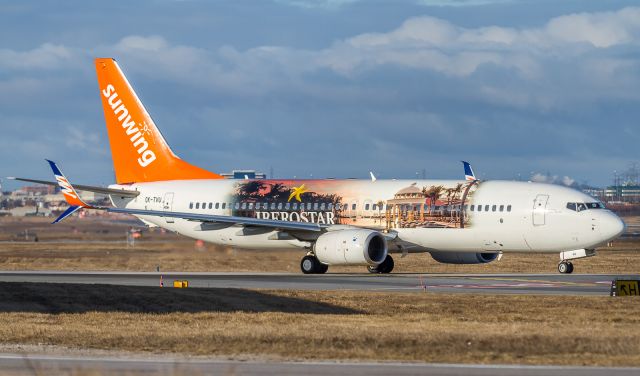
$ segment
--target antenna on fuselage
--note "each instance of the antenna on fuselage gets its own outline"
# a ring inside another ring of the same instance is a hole
[[[372,171],[368,172],[370,173],[371,181],[374,182],[377,180],[377,179],[373,173]]]

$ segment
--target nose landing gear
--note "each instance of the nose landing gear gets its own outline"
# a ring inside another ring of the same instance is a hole
[[[558,264],[558,271],[561,273],[566,274],[570,274],[573,272],[574,268],[572,263],[568,261],[564,261],[564,260]]]

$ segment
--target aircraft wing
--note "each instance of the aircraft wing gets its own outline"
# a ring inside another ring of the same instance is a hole
[[[285,230],[300,230],[317,232],[322,231],[324,227],[316,223],[304,222],[295,222],[233,216],[228,216],[204,214],[191,213],[167,211],[150,210],[119,208],[106,207],[104,208],[95,208],[105,210],[109,212],[136,215],[140,215],[164,217],[179,218],[193,221],[208,222],[237,224],[251,226],[275,228]]]
[[[70,207],[53,222],[58,223],[72,214],[77,211],[84,208],[102,210],[114,213],[121,213],[142,216],[154,216],[161,217],[180,218],[192,221],[237,224],[247,226],[252,226],[272,228],[287,230],[298,230],[319,232],[326,228],[315,223],[303,222],[294,222],[244,217],[192,213],[157,210],[151,210],[92,206],[84,202],[77,193],[75,186],[72,185],[53,161],[47,160],[56,178],[56,182]],[[110,191],[115,191],[115,194],[121,194],[119,190],[107,189]]]
[[[140,192],[133,190],[115,189],[102,187],[83,185],[78,185],[74,184],[73,186],[76,190],[81,191],[86,191],[108,195],[116,195],[122,197],[134,197],[139,196]],[[8,177],[8,179],[13,180],[28,182],[47,185],[58,186],[58,182],[32,179],[15,177]]]

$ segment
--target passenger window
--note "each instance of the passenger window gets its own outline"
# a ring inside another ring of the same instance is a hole
[[[373,204],[372,206],[372,210],[375,211],[377,210],[377,204]]]
[[[210,202],[208,205],[208,208],[211,209],[212,209],[213,205],[214,204]]]
[[[254,203],[249,203],[248,205],[248,209],[251,209],[249,210],[253,209]]]
[[[235,209],[239,209],[240,206],[238,205],[240,205],[237,201],[234,206]]]
[[[333,210],[333,205],[334,204],[330,203],[328,205],[328,210]]]
[[[475,206],[476,205],[471,205],[470,207],[470,211],[472,211],[473,213]]]
[[[290,204],[288,201],[285,205],[285,210],[289,210],[290,208]]]
[[[276,204],[275,203],[271,203],[271,210],[275,210],[276,208]]]
[[[219,203],[215,203],[215,209],[219,209]]]
[[[507,212],[511,212],[511,210],[512,206],[510,205],[508,205],[507,208]]]
[[[199,209],[200,204],[201,203],[197,202],[195,208],[198,209]]]
[[[352,204],[352,206],[351,210],[356,210],[356,204]]]
[[[464,205],[463,210],[466,212],[468,209],[468,205]]]
[[[202,204],[202,209],[206,209],[206,204],[204,201]]]
[[[320,206],[320,210],[323,211],[325,210],[325,203],[321,203]]]
[[[282,210],[282,205],[283,207],[282,203],[278,203],[277,208],[278,210]]]
[[[313,204],[313,209],[316,210],[318,209],[318,203],[316,202],[314,203]]]
[[[365,211],[368,211],[370,206],[371,205],[367,203],[366,205],[365,203]]]
[[[225,209],[226,207],[226,203],[222,203],[222,209]]]
[[[261,205],[262,204],[258,202],[256,203],[255,204],[255,209],[258,210],[260,209]]]
[[[482,211],[482,205],[478,205],[477,207],[477,211],[480,211],[478,212]]]
[[[495,205],[492,206],[492,211],[495,212],[497,208],[497,206]]]
[[[189,207],[189,209],[193,209],[193,202],[190,202]]]
[[[297,210],[298,206],[298,205],[299,204],[294,202],[292,206],[293,211],[294,210]]]
[[[485,205],[484,211],[489,211],[489,205]]]
[[[504,210],[504,205],[500,205],[499,210],[501,212],[505,211]]]

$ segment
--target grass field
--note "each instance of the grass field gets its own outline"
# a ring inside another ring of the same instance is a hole
[[[0,326],[0,337],[5,346],[9,344],[53,345],[74,348],[216,356],[238,358],[297,359],[315,360],[324,359],[391,361],[596,365],[640,365],[640,300],[603,297],[503,296],[472,295],[398,294],[343,292],[307,292],[253,291],[230,289],[193,289],[182,290],[139,287],[121,287],[77,285],[16,284],[0,283],[0,320],[6,324]]]
[[[299,272],[299,262],[305,251],[254,251],[220,247],[208,244],[197,248],[193,240],[171,233],[163,233],[158,230],[146,231],[133,248],[126,245],[125,233],[133,224],[97,219],[71,219],[55,226],[49,224],[50,219],[27,218],[20,220],[4,218],[0,220],[0,270],[106,270],[155,271],[158,265],[165,271],[254,271]],[[454,265],[437,263],[427,254],[414,254],[401,259],[399,255],[394,256],[396,263],[395,272],[464,273],[555,273],[559,255],[527,253],[523,254],[505,254],[502,260],[483,265]],[[597,257],[573,261],[578,273],[625,273],[640,274],[640,263],[638,259],[640,247],[640,239],[615,241],[612,247],[601,248]],[[331,267],[329,272],[365,272],[365,267]],[[30,241],[25,241],[25,229],[30,233]],[[38,236],[39,242],[33,242],[34,233]]]

